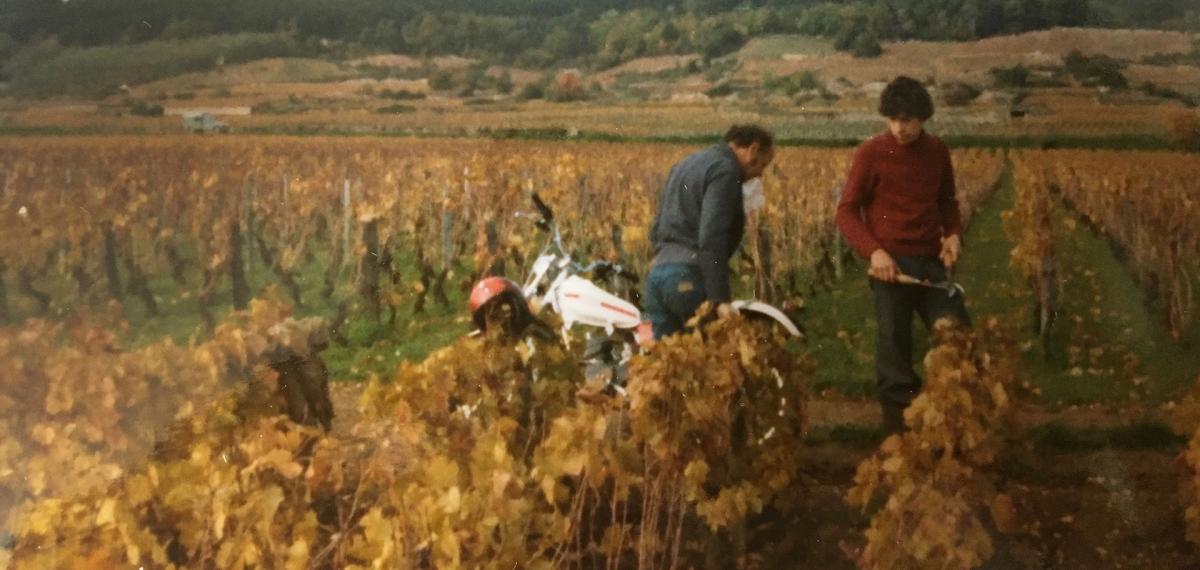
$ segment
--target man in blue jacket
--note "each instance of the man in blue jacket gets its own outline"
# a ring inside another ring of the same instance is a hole
[[[732,314],[729,260],[737,249],[743,236],[745,221],[743,206],[742,184],[761,175],[774,157],[773,136],[756,125],[735,125],[726,132],[723,142],[685,157],[672,167],[662,194],[650,237],[655,256],[646,287],[646,311],[656,339],[678,332],[704,301],[710,301],[721,315]]]

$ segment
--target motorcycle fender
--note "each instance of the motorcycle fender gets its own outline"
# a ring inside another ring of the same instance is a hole
[[[569,276],[557,290],[558,309],[563,319],[565,328],[577,323],[601,327],[610,332],[614,329],[635,329],[641,322],[640,311],[632,304],[602,289],[584,278],[577,276]]]
[[[771,305],[760,301],[746,300],[732,301],[731,305],[740,312],[745,313],[755,313],[769,318],[781,325],[791,336],[799,338],[803,336],[799,330],[789,317],[777,308]]]

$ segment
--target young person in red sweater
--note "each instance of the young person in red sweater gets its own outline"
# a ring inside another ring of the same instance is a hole
[[[928,329],[940,317],[950,317],[969,325],[968,316],[960,294],[952,297],[942,290],[898,283],[899,274],[933,282],[944,281],[961,254],[962,225],[949,149],[940,139],[923,131],[923,125],[933,114],[933,102],[927,90],[913,78],[900,76],[887,85],[880,98],[879,113],[887,119],[887,130],[858,146],[837,209],[836,224],[851,246],[869,262],[869,283],[875,297],[875,311],[878,328],[876,355],[876,377],[883,414],[883,432],[894,433],[904,430],[903,411],[921,390],[921,380],[913,371],[912,315],[917,313]]]

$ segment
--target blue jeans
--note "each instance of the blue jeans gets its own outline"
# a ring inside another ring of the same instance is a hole
[[[667,263],[654,265],[647,277],[645,300],[645,313],[652,324],[655,340],[676,333],[683,329],[686,322],[694,316],[696,309],[707,299],[699,269],[689,264]]]

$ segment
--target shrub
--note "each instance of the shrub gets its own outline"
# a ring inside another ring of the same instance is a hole
[[[397,104],[379,108],[375,110],[375,113],[380,114],[393,114],[409,113],[417,111],[416,107],[405,105]]]
[[[834,39],[834,47],[841,51],[847,51],[857,58],[873,58],[882,55],[882,50],[877,33],[865,28],[865,22],[853,25],[848,25],[838,32]]]
[[[698,41],[699,51],[706,62],[739,50],[745,42],[745,38],[732,24],[725,22],[717,22],[703,27],[699,34]]]
[[[1030,71],[1021,64],[1017,64],[1010,68],[996,67],[989,70],[994,85],[997,87],[1018,88],[1027,86],[1030,81]]]
[[[733,71],[739,63],[733,58],[728,58],[711,62],[706,62],[704,67],[705,71],[705,78],[709,81],[714,83],[718,82],[728,74]]]
[[[399,90],[383,89],[377,94],[381,97],[396,100],[418,100],[425,99],[426,95],[424,93],[405,91],[407,90]]]
[[[822,89],[823,85],[816,74],[814,72],[806,70],[798,74],[792,75],[793,80],[800,89]]]
[[[939,89],[939,97],[945,105],[953,107],[958,106],[965,106],[969,104],[981,94],[980,90],[972,85],[960,82],[953,82],[942,85]]]
[[[455,79],[453,73],[447,70],[437,70],[430,75],[429,80],[429,84],[432,89],[442,91],[452,89],[455,84]]]
[[[514,88],[514,85],[511,74],[508,70],[505,70],[496,81],[496,89],[503,94],[511,94]]]
[[[1186,107],[1193,108],[1197,106],[1197,100],[1194,98],[1169,87],[1160,86],[1150,81],[1145,81],[1140,87],[1143,92],[1150,96],[1159,97],[1166,99],[1173,99],[1181,101]]]
[[[588,93],[583,81],[582,77],[579,72],[572,70],[568,70],[558,73],[550,84],[545,95],[547,99],[558,102],[575,101],[584,100],[588,98]]]
[[[792,74],[777,78],[772,76],[764,78],[763,87],[768,91],[782,91],[791,97],[802,91],[822,90],[823,86],[813,71],[802,71],[804,72]]]
[[[1124,64],[1117,60],[1102,55],[1092,56],[1085,56],[1078,50],[1072,50],[1064,60],[1065,67],[1070,74],[1083,85],[1105,87],[1120,89],[1128,87],[1128,81],[1122,73]]]
[[[729,82],[722,82],[710,88],[704,92],[707,96],[716,98],[721,97],[726,97],[733,94],[734,90],[732,86]]]
[[[516,96],[520,100],[531,100],[544,98],[545,94],[543,86],[537,83],[530,83],[523,86]]]
[[[464,74],[462,80],[463,86],[473,91],[486,88],[494,82],[486,73],[487,65],[476,64],[468,68]]]
[[[859,34],[853,41],[850,47],[850,51],[853,56],[857,58],[873,58],[878,57],[883,54],[881,45],[877,37],[872,33],[868,33],[864,32]]]

